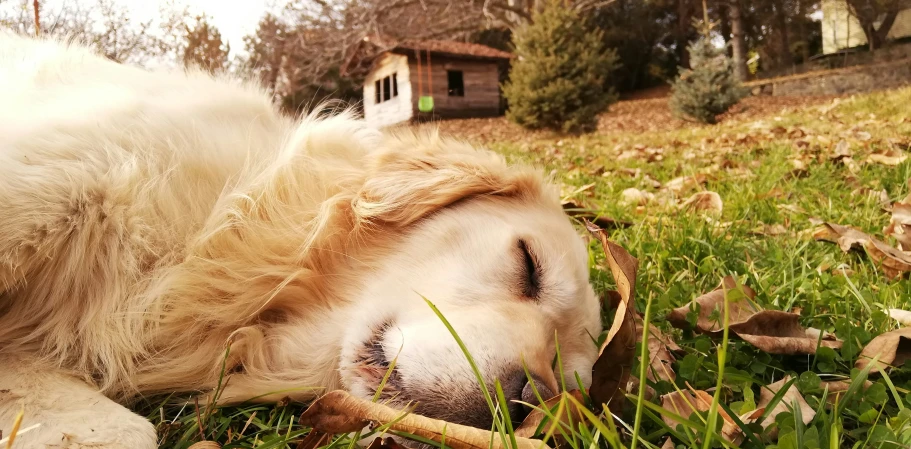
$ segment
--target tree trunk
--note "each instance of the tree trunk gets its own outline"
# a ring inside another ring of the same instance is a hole
[[[741,82],[746,81],[748,76],[747,57],[747,53],[744,33],[744,29],[739,0],[732,0],[729,5],[728,9],[731,31],[731,42],[733,55],[734,73],[737,80]]]
[[[874,29],[873,23],[865,24],[864,31],[869,43],[871,51],[881,48],[885,45],[890,31],[898,15],[899,11],[894,10],[886,13],[886,16],[878,29]]]
[[[696,13],[696,9],[693,4],[693,0],[677,0],[678,11],[677,32],[678,55],[681,67],[689,68],[689,54],[686,48],[694,33],[692,25],[692,21]]]
[[[782,0],[775,1],[775,8],[774,25],[778,32],[778,58],[780,68],[790,67],[793,63],[793,58],[791,54],[789,34],[788,33],[787,12],[785,9],[785,2]]]

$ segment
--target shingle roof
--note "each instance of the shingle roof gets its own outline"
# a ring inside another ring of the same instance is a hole
[[[390,50],[398,53],[420,51],[429,51],[433,54],[444,54],[448,55],[484,59],[510,59],[515,56],[511,53],[499,50],[485,45],[453,41],[433,40],[407,40],[396,43]]]

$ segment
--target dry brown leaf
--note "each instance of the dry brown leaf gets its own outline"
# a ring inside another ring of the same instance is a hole
[[[863,369],[873,362],[873,358],[877,356],[877,362],[870,370],[871,373],[878,372],[888,366],[899,366],[903,364],[911,358],[911,327],[905,327],[882,334],[876,337],[865,346],[858,357],[854,367],[859,369]]]
[[[788,234],[788,229],[784,226],[780,224],[768,225],[769,224],[764,224],[751,231],[751,234],[757,235],[770,236],[776,236],[781,235]]]
[[[884,151],[873,153],[867,157],[867,161],[870,162],[891,166],[895,166],[899,165],[907,159],[907,156],[902,151],[894,149],[889,149]]]
[[[635,354],[637,338],[635,322],[635,284],[639,261],[623,249],[609,240],[605,232],[590,222],[586,222],[586,227],[600,242],[605,253],[606,259],[615,281],[621,301],[592,371],[592,382],[589,392],[594,404],[607,404],[609,409],[615,413],[621,411],[625,403],[624,390],[628,382]]]
[[[760,424],[764,430],[775,422],[775,418],[778,414],[791,411],[796,401],[801,411],[804,425],[812,421],[815,416],[816,412],[804,399],[793,382],[772,410]],[[759,401],[757,405],[757,409],[766,409],[772,400],[785,384],[791,379],[789,375],[779,381],[761,388]],[[770,432],[773,439],[778,430],[777,428]]]
[[[580,422],[585,422],[585,416],[575,403],[565,398],[571,396],[576,399],[579,403],[584,404],[582,393],[578,390],[562,393],[552,398],[545,400],[545,405],[539,407],[549,409],[554,416],[556,423],[549,419],[543,411],[536,409],[532,410],[528,416],[524,419],[520,426],[515,429],[515,435],[519,437],[530,438],[534,437],[538,428],[541,427],[541,423],[546,419],[548,420],[547,424],[542,428],[540,434],[545,435],[553,430],[554,437],[562,437],[559,426],[555,425],[560,422],[566,432],[572,432]],[[558,416],[558,404],[562,400],[564,401],[563,410]]]
[[[686,192],[693,189],[707,181],[707,176],[703,174],[698,174],[691,176],[686,176],[675,178],[667,182],[664,186],[664,188],[678,194]]]
[[[391,429],[405,432],[438,442],[445,438],[446,444],[454,449],[487,449],[492,441],[492,448],[505,449],[499,437],[491,438],[490,431],[429,418],[410,413],[410,410],[397,410],[385,405],[354,397],[343,390],[335,390],[315,400],[300,417],[300,424],[320,432],[332,434],[347,433],[361,430],[368,426],[389,424]],[[526,449],[539,449],[544,443],[540,440],[516,437],[518,447]]]
[[[373,440],[367,448],[368,449],[405,449],[403,446],[396,442],[393,438],[389,437],[381,438],[383,437],[378,437]],[[298,447],[297,449],[303,449]]]
[[[681,210],[696,211],[703,211],[710,214],[717,215],[721,214],[723,207],[722,199],[718,193],[710,191],[704,191],[702,192],[697,192],[679,206]]]
[[[839,380],[837,381],[827,381],[821,382],[820,387],[822,389],[828,388],[828,394],[826,400],[827,404],[834,405],[836,401],[841,400],[841,395],[847,391],[851,384],[849,381],[843,381]],[[870,381],[865,379],[863,389],[864,391],[874,384]]]
[[[856,245],[862,247],[868,255],[883,271],[889,279],[894,279],[911,270],[911,254],[905,253],[878,240],[859,230],[852,228],[832,223],[823,223],[819,228],[815,230],[813,236],[818,240],[828,241],[837,243],[842,250],[846,252]]]
[[[853,152],[850,147],[850,144],[845,140],[841,140],[836,146],[833,152],[828,158],[838,161],[843,159],[853,157]]]
[[[843,343],[827,335],[820,337],[821,331],[811,328],[807,329],[799,324],[799,315],[782,311],[766,310],[757,313],[744,322],[730,325],[730,330],[742,339],[768,353],[792,355],[797,354],[816,354],[817,346],[835,348],[840,348]]]
[[[884,235],[891,235],[898,243],[898,248],[903,251],[907,251],[911,250],[911,204],[904,202],[898,202],[893,204],[891,209],[892,215],[889,225],[884,228]]]
[[[648,344],[649,358],[649,365],[646,378],[652,382],[665,381],[673,383],[676,378],[676,374],[673,369],[673,364],[676,360],[672,352],[678,352],[683,350],[674,341],[653,324],[649,324]],[[637,335],[642,335],[643,329],[643,317],[636,315],[636,331]],[[639,379],[633,376],[630,381],[631,388],[628,390],[635,391],[639,386]],[[650,400],[654,398],[656,393],[650,386],[646,386],[646,399]]]
[[[634,188],[627,188],[621,192],[621,203],[623,204],[640,206],[648,203],[655,199],[655,194]]]
[[[904,326],[911,326],[911,312],[900,309],[894,309],[887,309],[887,314],[893,319]]]
[[[609,229],[626,228],[632,226],[632,223],[598,215],[592,212],[591,208],[586,207],[578,201],[572,200],[564,200],[562,204],[565,213],[569,216],[591,220],[599,226],[605,229]]]
[[[700,306],[698,314],[696,326],[699,331],[709,333],[722,332],[723,324],[722,319],[715,320],[711,318],[713,314],[723,318],[723,310],[725,290],[730,290],[736,288],[736,280],[730,276],[726,276],[718,288],[697,298],[692,302],[672,310],[666,318],[677,328],[689,328],[686,317],[690,310],[690,306],[694,302]],[[730,303],[729,311],[730,323],[742,323],[761,309],[752,302],[756,292],[744,284],[742,287],[749,301],[744,300]],[[717,313],[713,312],[717,309]]]
[[[663,444],[660,449],[675,449],[675,446],[671,437],[667,437],[667,438]]]
[[[731,333],[764,351],[775,354],[815,354],[818,345],[835,348],[841,347],[841,342],[828,335],[821,335],[820,330],[802,327],[799,322],[799,315],[783,311],[763,310],[753,302],[756,293],[746,285],[741,286],[747,298],[736,301],[729,301],[728,309]],[[695,330],[719,338],[723,332],[724,300],[725,291],[736,288],[736,280],[729,276],[724,278],[720,287],[692,301],[699,305]],[[676,328],[690,328],[687,318],[692,302],[672,310],[667,318]]]
[[[662,404],[661,405],[664,409],[674,413],[684,418],[688,418],[694,412],[705,412],[710,410],[713,396],[704,391],[690,388],[687,390],[674,391],[661,397]],[[740,443],[744,437],[739,427],[730,416],[720,406],[717,410],[719,415],[723,420],[721,432],[721,436],[726,440],[736,445]],[[671,417],[666,415],[662,415],[662,419],[670,428],[674,429],[679,423]]]
[[[333,435],[315,430],[311,430],[298,444],[294,449],[315,449],[326,445],[331,442],[332,436]],[[371,448],[375,442],[370,444]]]
[[[221,445],[214,441],[200,441],[192,445],[187,449],[221,449]]]

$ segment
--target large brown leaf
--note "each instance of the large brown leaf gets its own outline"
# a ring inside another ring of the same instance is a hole
[[[728,302],[731,334],[740,338],[767,352],[777,354],[815,354],[818,345],[835,348],[841,347],[841,342],[826,334],[820,338],[821,331],[811,328],[807,329],[799,324],[799,314],[770,310],[763,310],[754,302],[755,292],[746,285],[741,286],[746,297],[739,300]],[[723,333],[724,300],[725,292],[736,288],[736,280],[729,276],[724,278],[720,287],[698,298],[694,302],[700,306],[696,324],[696,331],[719,338]],[[677,328],[689,328],[690,324],[686,318],[691,308],[692,303],[673,309],[667,319]]]
[[[889,279],[894,279],[911,270],[911,255],[888,245],[856,229],[832,223],[824,223],[814,231],[814,239],[837,243],[843,251],[847,252],[853,247],[857,246],[863,248],[867,254],[883,271]]]
[[[898,248],[903,251],[911,251],[911,204],[903,202],[897,202],[892,205],[892,216],[889,225],[883,229],[884,235],[891,236],[898,242]]]
[[[647,341],[649,356],[646,378],[651,382],[664,381],[673,383],[676,378],[676,374],[672,367],[676,360],[672,352],[679,352],[683,350],[674,341],[653,324],[649,324],[648,337]],[[643,318],[637,314],[635,318],[636,328],[636,333],[641,336],[643,332]],[[630,379],[631,391],[635,391],[640,385],[639,379],[635,376]],[[656,393],[650,386],[646,386],[646,399],[650,400],[654,398]]]
[[[775,422],[776,416],[781,413],[792,411],[795,400],[801,411],[802,420],[805,425],[812,421],[815,416],[816,412],[805,400],[797,389],[793,382],[775,406],[759,424],[765,429]],[[770,405],[772,400],[790,379],[790,376],[785,376],[784,378],[772,384],[762,387],[760,391],[760,398],[756,408],[765,410]],[[769,433],[777,434],[777,428]]]
[[[626,401],[624,396],[634,359],[637,339],[635,320],[635,307],[634,298],[638,261],[622,248],[609,240],[604,231],[586,220],[586,227],[600,242],[605,253],[608,264],[617,285],[620,302],[607,336],[600,350],[598,358],[593,366],[590,396],[598,408],[605,403],[612,412],[619,412]]]
[[[884,369],[888,366],[899,366],[903,364],[911,358],[911,328],[905,327],[882,334],[876,337],[865,346],[858,357],[854,367],[859,369],[863,369],[873,362],[873,358],[877,356],[877,363],[872,367],[870,372],[878,372]]]
[[[713,396],[704,391],[690,388],[686,390],[673,391],[661,397],[662,408],[687,419],[693,412],[706,412],[710,410]],[[721,435],[726,441],[739,445],[744,436],[738,425],[725,410],[719,407],[717,410],[719,415],[723,419]],[[752,422],[762,410],[747,413],[740,418],[742,422],[747,423]],[[662,414],[662,420],[673,430],[679,423],[673,417]]]
[[[736,288],[736,280],[730,276],[726,276],[718,288],[697,298],[692,302],[672,310],[666,318],[677,328],[689,328],[687,317],[693,303],[699,304],[699,308],[696,325],[697,330],[704,333],[714,333],[723,331],[723,312],[725,292]],[[756,293],[745,284],[742,288],[748,299],[729,303],[729,317],[732,324],[743,322],[761,310],[753,301]],[[713,318],[713,315],[719,318]]]
[[[495,436],[491,439],[491,433],[485,430],[438,420],[410,413],[410,410],[397,410],[385,405],[354,397],[342,390],[335,390],[317,399],[303,413],[300,418],[301,425],[310,427],[319,432],[332,434],[347,433],[361,430],[368,426],[390,424],[389,428],[429,439],[439,443],[445,438],[445,445],[455,449],[505,449],[500,438]],[[527,449],[539,449],[547,446],[540,440],[516,437],[518,448]]]
[[[573,390],[545,400],[545,406],[538,406],[550,410],[554,419],[549,418],[542,410],[534,409],[515,430],[515,435],[527,438],[533,437],[543,422],[547,421],[541,430],[540,434],[545,435],[552,432],[554,437],[561,438],[560,428],[567,432],[571,432],[585,419],[584,415],[576,404],[566,397],[571,396],[580,404],[584,404],[582,393],[578,390]],[[561,412],[559,405],[560,401],[564,401]]]

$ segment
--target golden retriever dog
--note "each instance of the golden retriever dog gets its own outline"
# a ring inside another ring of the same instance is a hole
[[[557,392],[560,368],[572,385],[575,373],[588,385],[601,326],[598,301],[589,282],[587,246],[563,212],[555,187],[536,169],[507,163],[499,155],[433,134],[373,129],[348,111],[296,119],[281,114],[260,86],[234,78],[187,71],[155,72],[110,62],[82,46],[6,35],[0,38],[0,430],[8,436],[16,413],[25,412],[18,448],[69,447],[148,449],[158,447],[154,425],[128,409],[136,398],[173,391],[210,397],[224,371],[227,382],[218,404],[290,399],[306,401],[334,388],[371,398],[394,359],[394,369],[381,397],[394,405],[417,404],[417,413],[484,428],[493,420],[473,371],[454,337],[424,299],[436,305],[465,343],[487,383],[499,379],[519,419],[525,402],[534,403],[525,366],[543,396]],[[562,366],[555,366],[556,340],[560,343]]]

